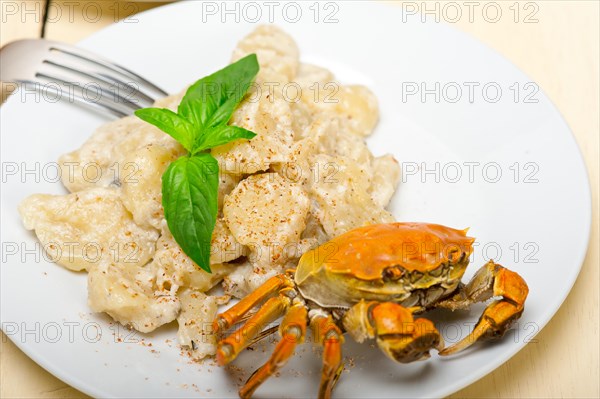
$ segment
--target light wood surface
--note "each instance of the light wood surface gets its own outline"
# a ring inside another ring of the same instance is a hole
[[[453,398],[600,398],[599,375],[599,241],[599,138],[600,134],[599,113],[600,102],[599,67],[599,1],[526,1],[519,4],[521,11],[520,20],[533,9],[525,3],[533,3],[538,7],[535,17],[538,21],[533,23],[515,23],[513,18],[503,18],[495,24],[476,17],[472,23],[466,17],[453,25],[477,38],[505,56],[537,82],[561,112],[571,128],[580,147],[587,166],[592,187],[594,212],[590,247],[581,273],[569,297],[550,323],[540,332],[536,339],[505,364],[484,378],[451,396]],[[0,346],[0,398],[79,398],[87,396],[52,376],[28,358],[2,334]],[[65,16],[47,27],[47,38],[70,42],[74,42],[113,22],[115,12],[108,8],[115,1],[95,2],[103,7],[102,19],[94,23],[84,20],[80,11],[88,1],[75,2],[72,22]],[[0,5],[3,13],[0,34],[0,45],[21,38],[38,37],[40,26],[32,15],[22,20],[22,15],[7,15],[7,3],[43,8],[43,2],[20,2],[1,0]],[[141,2],[136,6],[140,11],[162,4]],[[506,16],[514,1],[500,2]],[[118,7],[125,12],[125,3]],[[431,8],[436,6],[429,2]]]

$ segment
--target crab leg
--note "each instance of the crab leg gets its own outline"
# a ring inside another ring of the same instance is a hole
[[[291,300],[283,291],[279,296],[271,298],[241,327],[226,338],[218,342],[217,355],[217,361],[219,365],[225,365],[232,361],[245,348],[254,342],[254,338],[262,331],[267,324],[273,322],[285,313],[290,305]]]
[[[458,309],[467,307],[474,302],[484,301],[494,296],[503,298],[494,301],[487,306],[474,329],[469,335],[459,342],[442,350],[439,355],[450,355],[463,350],[478,340],[500,338],[509,329],[513,322],[521,316],[528,293],[528,287],[524,280],[518,274],[490,261],[477,272],[473,278],[460,292],[450,299],[439,304],[439,306],[454,309]]]
[[[323,346],[323,366],[318,398],[321,399],[329,399],[333,388],[340,376],[343,369],[342,355],[341,346],[344,341],[341,330],[335,323],[330,315],[321,311],[317,311],[310,318],[310,325],[314,335],[315,342]]]
[[[258,387],[275,372],[286,364],[288,360],[294,353],[296,345],[304,341],[307,323],[307,311],[305,307],[302,303],[298,302],[292,306],[284,317],[280,327],[280,334],[282,338],[269,359],[264,365],[255,371],[239,391],[239,395],[241,399],[250,398]]]
[[[429,351],[433,348],[441,350],[444,344],[443,339],[431,321],[421,318],[414,320],[412,313],[414,309],[406,308],[399,304],[390,302],[369,302],[361,301],[352,307],[345,316],[343,320],[344,326],[350,335],[358,342],[362,342],[367,338],[375,338],[379,347],[388,357],[397,362],[406,363],[429,358]]]
[[[242,318],[250,310],[266,298],[285,287],[292,287],[293,285],[285,275],[277,275],[268,280],[254,291],[222,314],[217,315],[213,323],[213,330],[216,335],[228,329]]]

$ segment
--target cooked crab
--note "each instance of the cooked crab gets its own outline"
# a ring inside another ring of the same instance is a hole
[[[428,358],[430,349],[437,349],[440,355],[449,355],[465,349],[477,340],[501,337],[522,314],[528,291],[527,284],[519,275],[491,261],[482,267],[466,285],[460,281],[468,265],[474,239],[466,236],[466,230],[458,230],[436,224],[416,223],[393,223],[367,226],[350,231],[303,255],[295,271],[273,277],[224,313],[218,315],[214,322],[215,331],[223,332],[244,319],[246,324],[218,342],[217,360],[220,365],[228,364],[246,347],[265,335],[263,327],[283,316],[279,329],[282,337],[269,360],[252,375],[239,391],[240,398],[249,398],[266,379],[284,365],[293,354],[297,344],[303,342],[307,326],[311,328],[315,342],[323,346],[323,365],[318,397],[328,399],[343,368],[341,348],[344,331],[358,342],[374,338],[380,349],[394,361],[405,363]],[[430,320],[412,316],[432,308],[465,309],[475,302],[484,301],[492,297],[499,297],[488,305],[472,332],[460,342],[445,348],[442,337]],[[259,305],[259,310],[252,314],[252,309]]]

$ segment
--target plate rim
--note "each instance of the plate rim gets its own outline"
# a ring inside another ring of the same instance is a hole
[[[552,109],[560,118],[569,133],[569,138],[577,152],[577,161],[581,164],[585,177],[585,204],[579,206],[585,209],[585,214],[588,216],[585,221],[585,235],[587,239],[583,250],[574,264],[578,265],[577,271],[568,283],[568,288],[561,297],[557,308],[553,311],[545,313],[546,317],[540,320],[539,328],[530,338],[536,337],[556,315],[565,302],[580,274],[589,250],[591,238],[592,216],[592,193],[590,179],[590,173],[585,162],[582,150],[578,143],[571,127],[555,103],[540,86],[539,91],[548,102]],[[62,368],[54,366],[51,360],[40,354],[35,345],[29,345],[16,339],[13,335],[6,334],[12,343],[37,364],[45,370],[63,382],[85,394],[95,397],[117,397],[109,392],[80,380]],[[436,397],[448,396],[480,380],[501,366],[529,344],[524,344],[512,346],[485,366],[479,369],[476,378],[463,379],[447,385],[434,391]],[[442,24],[448,28],[477,43],[490,52],[507,62],[522,75],[535,82],[531,77],[510,59],[486,43],[471,35],[448,24]],[[187,2],[174,2],[137,13],[136,17],[143,17],[149,14],[162,12],[165,8],[178,8]],[[124,21],[117,21],[110,24],[96,31],[75,43],[84,47],[87,41],[92,39],[117,25],[122,25]],[[368,5],[372,7],[394,8],[397,12],[400,6],[387,3],[375,2]],[[4,102],[9,102],[12,94]],[[427,24],[431,23],[428,16]]]

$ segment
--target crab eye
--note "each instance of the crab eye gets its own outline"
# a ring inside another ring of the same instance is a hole
[[[402,267],[398,266],[394,266],[386,269],[385,270],[383,274],[384,279],[389,280],[395,281],[400,279],[405,273],[404,269]]]

